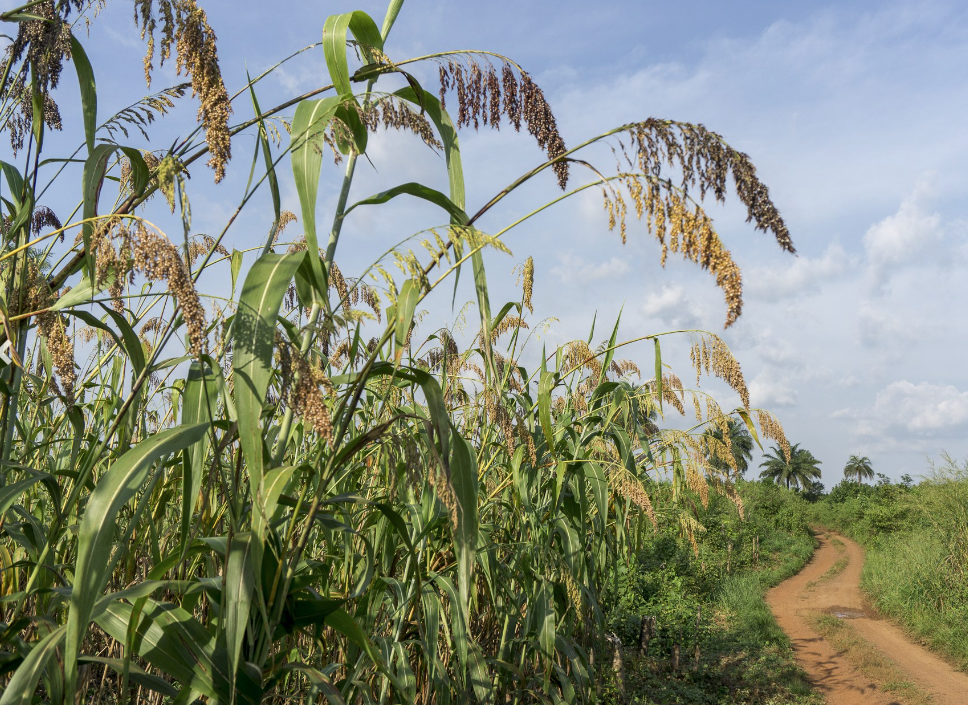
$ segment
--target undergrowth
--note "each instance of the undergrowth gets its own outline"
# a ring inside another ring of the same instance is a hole
[[[799,571],[813,553],[814,543],[806,521],[806,502],[794,492],[767,483],[741,482],[736,486],[747,513],[745,522],[720,498],[696,513],[699,521],[709,528],[694,545],[673,530],[660,531],[645,544],[626,568],[606,600],[607,625],[621,639],[624,662],[624,699],[634,703],[703,703],[722,705],[765,703],[806,705],[820,702],[795,663],[789,641],[776,622],[764,598],[765,590]],[[599,668],[610,676],[609,695],[614,703],[623,701],[619,675],[615,673],[614,652],[610,652]],[[640,647],[642,617],[655,617],[656,627],[645,654]],[[679,644],[680,670],[672,671],[675,645]]]

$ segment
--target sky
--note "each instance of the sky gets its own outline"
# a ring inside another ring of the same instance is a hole
[[[742,364],[754,404],[775,411],[790,438],[821,459],[825,486],[837,484],[850,454],[869,456],[875,470],[893,479],[926,473],[944,454],[968,457],[968,372],[963,361],[968,340],[968,132],[963,124],[968,107],[968,5],[956,0],[889,2],[612,1],[580,2],[407,0],[385,50],[395,60],[450,49],[485,49],[510,56],[530,72],[552,105],[566,143],[574,144],[625,122],[656,117],[703,123],[751,158],[789,227],[799,255],[785,254],[768,235],[753,230],[735,196],[724,207],[708,204],[718,230],[743,272],[746,304],[741,320],[725,331],[726,306],[710,275],[671,257],[664,270],[658,264],[658,246],[642,224],[631,223],[627,245],[607,229],[599,193],[590,191],[512,231],[506,242],[514,254],[487,256],[493,305],[519,297],[512,269],[531,254],[536,259],[535,320],[556,317],[541,342],[550,347],[588,335],[594,318],[597,340],[605,339],[621,311],[620,339],[682,328],[701,328],[720,333]],[[362,8],[382,23],[384,2],[252,2],[202,2],[219,39],[220,57],[230,93],[290,53],[319,40],[326,15]],[[130,4],[112,0],[82,40],[100,77],[100,116],[117,110],[145,94],[141,63],[144,45],[133,29]],[[461,134],[470,212],[542,157],[530,139],[508,129]],[[438,213],[417,204],[400,203],[386,209],[358,209],[347,223],[337,260],[348,273],[359,271],[384,249],[422,227],[440,222]],[[444,162],[411,137],[375,136],[350,198],[361,197],[405,180],[446,189]],[[192,169],[193,212],[199,232],[216,232],[235,208],[245,183],[254,143],[248,135],[233,142],[235,174],[216,189],[202,167]],[[256,86],[263,107],[329,82],[319,48],[289,63]],[[496,229],[556,195],[551,176],[509,200],[481,226]],[[150,144],[132,132],[129,145],[161,149],[193,122],[196,104],[187,101],[161,125]],[[267,197],[229,233],[235,248],[258,246],[269,228]],[[688,337],[663,342],[663,359],[689,380]],[[318,212],[331,211],[342,172],[325,165]],[[456,318],[448,292],[432,302],[429,317],[443,326]],[[65,117],[77,112],[76,87],[65,77],[59,96]],[[641,344],[625,353],[650,370],[652,348]],[[284,207],[299,212],[291,177],[282,183]],[[155,89],[179,81],[168,64],[156,72]],[[414,74],[436,91],[435,68],[417,66]],[[704,381],[702,387],[723,395],[724,407],[739,403],[722,386]],[[608,170],[614,162],[607,148],[587,155]],[[236,103],[235,119],[252,115],[246,97]],[[465,287],[457,293],[458,306],[473,295]]]

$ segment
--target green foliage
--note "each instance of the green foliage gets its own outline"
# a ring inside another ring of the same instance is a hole
[[[210,702],[593,702],[601,696],[591,654],[636,611],[654,610],[675,630],[695,628],[694,608],[712,603],[721,578],[758,561],[761,528],[804,528],[786,504],[774,515],[753,501],[749,526],[731,513],[736,497],[726,466],[713,464],[707,427],[727,417],[712,399],[691,433],[658,428],[663,411],[697,400],[661,357],[658,332],[621,342],[617,320],[607,341],[576,340],[539,358],[528,330],[534,271],[525,264],[523,289],[493,315],[483,252],[510,253],[504,239],[522,219],[502,201],[549,169],[566,193],[532,214],[588,188],[604,189],[610,223],[625,235],[629,200],[666,247],[711,270],[726,292],[730,323],[741,309],[739,272],[693,193],[723,199],[729,176],[755,224],[792,252],[788,231],[746,157],[700,125],[653,119],[621,126],[568,151],[540,88],[512,61],[482,51],[390,60],[386,41],[402,2],[391,2],[382,29],[362,11],[328,17],[321,31],[328,81],[308,98],[260,110],[253,79],[236,94],[251,102],[256,116],[233,126],[208,21],[194,3],[159,2],[162,54],[173,44],[198,93],[207,145],[190,136],[157,153],[114,142],[132,121],[143,130],[185,93],[184,85],[144,99],[97,127],[96,71],[71,33],[67,20],[81,2],[31,4],[2,15],[18,32],[0,81],[0,125],[30,150],[24,171],[3,160],[0,342],[11,342],[12,362],[0,368],[2,454],[0,472],[1,702]],[[467,210],[457,129],[506,121],[534,136],[547,159],[474,210]],[[409,180],[354,204],[348,198],[372,131],[389,127],[414,133],[445,158],[447,194]],[[342,273],[335,260],[354,240],[340,238],[357,206],[385,207],[404,195],[435,206],[436,217],[358,273]],[[245,193],[217,237],[193,233],[187,168],[207,155],[218,183],[229,165],[230,137],[247,135],[257,147]],[[37,73],[74,58],[81,89],[78,159],[45,152],[50,76]],[[464,329],[419,330],[423,307],[470,262],[478,317]],[[748,394],[737,363],[718,336],[695,330],[695,371],[720,375],[739,395],[748,420]],[[593,167],[589,181],[567,191],[572,155],[599,142],[624,153],[622,172],[607,176]],[[457,119],[403,66],[427,62],[457,94]],[[341,189],[325,216],[318,187],[327,149],[346,163]],[[281,210],[278,168],[292,169],[303,236],[281,240],[294,215]],[[246,252],[231,247],[234,223],[272,222],[265,244]],[[644,379],[633,361],[614,359],[617,348],[652,340],[656,376]],[[37,202],[37,183],[77,204],[66,226]],[[267,186],[272,210],[254,214],[253,197]],[[183,231],[171,237],[153,224],[171,215]],[[150,36],[152,3],[141,3],[137,21]],[[275,124],[294,105],[287,145]],[[484,216],[509,225],[490,234],[478,228]],[[708,616],[695,638],[713,640]],[[669,165],[680,172],[678,185],[662,173]]]
[[[873,479],[874,473],[870,459],[865,456],[861,457],[856,455],[851,455],[846,464],[844,470],[844,476],[845,480],[854,479],[859,483],[867,479]]]
[[[730,442],[727,450],[734,461],[731,465],[728,460],[714,454],[709,457],[710,465],[724,471],[732,467],[741,475],[745,475],[748,468],[748,463],[752,458],[752,453],[754,449],[754,442],[745,424],[740,420],[730,417],[725,420],[726,434]],[[716,424],[706,431],[707,436],[725,445],[723,429]]]
[[[798,443],[789,448],[789,459],[782,453],[779,447],[774,446],[771,451],[764,454],[764,460],[759,466],[765,469],[760,472],[760,478],[767,478],[788,488],[808,488],[811,481],[819,478],[821,474],[818,466],[823,463],[817,459],[806,449],[800,448]]]
[[[621,572],[617,583],[608,587],[604,602],[608,629],[619,636],[624,646],[626,700],[635,703],[814,703],[818,701],[794,661],[788,641],[763,598],[765,590],[798,571],[813,554],[813,539],[804,521],[791,521],[791,517],[805,517],[806,503],[797,493],[772,484],[740,482],[737,487],[747,515],[742,520],[733,506],[720,498],[712,499],[706,508],[698,508],[697,519],[708,528],[693,548],[685,534],[668,529],[656,532]],[[656,617],[656,629],[646,656],[638,651],[642,615]],[[600,670],[612,684],[604,693],[606,701],[621,701],[609,660]],[[680,644],[681,671],[670,674],[673,647]],[[700,646],[700,668],[694,669],[695,646]],[[656,488],[655,495],[661,498],[668,488]]]

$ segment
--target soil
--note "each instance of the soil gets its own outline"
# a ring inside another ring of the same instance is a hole
[[[859,587],[864,558],[863,549],[857,543],[837,534],[822,532],[817,535],[819,545],[812,558],[800,573],[782,583],[768,593],[767,600],[779,624],[791,640],[797,660],[816,689],[826,698],[828,705],[894,705],[904,702],[897,696],[886,692],[852,666],[841,653],[819,636],[809,625],[805,617],[810,612],[823,612],[848,620],[858,635],[871,644],[906,674],[906,678],[931,695],[936,705],[968,705],[968,676],[915,642],[900,629],[877,615],[870,607]],[[850,558],[846,568],[836,575],[821,578],[845,553]],[[831,542],[835,538],[844,543],[841,550]]]

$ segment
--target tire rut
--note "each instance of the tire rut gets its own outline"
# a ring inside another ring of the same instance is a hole
[[[826,698],[828,705],[901,705],[904,701],[863,675],[844,656],[810,627],[807,617],[810,613],[825,613],[849,620],[856,633],[897,666],[909,680],[931,696],[935,705],[965,705],[968,701],[968,676],[909,638],[897,627],[882,619],[869,607],[859,586],[864,558],[864,551],[857,543],[837,534],[826,532],[817,536],[819,547],[802,571],[769,591],[767,601],[779,624],[790,639],[798,662],[814,686]],[[824,576],[844,554],[850,560],[840,573]],[[844,544],[840,551],[831,541],[835,538]]]

